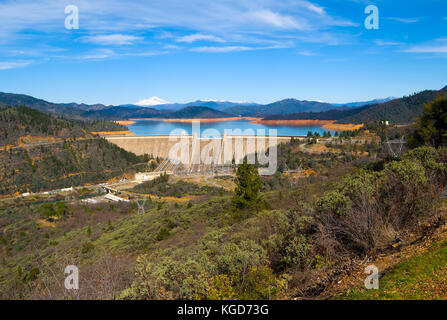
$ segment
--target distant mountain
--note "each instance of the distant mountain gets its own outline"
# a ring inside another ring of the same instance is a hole
[[[109,107],[102,104],[89,105],[85,104],[69,103],[54,103],[48,102],[44,100],[35,98],[31,96],[20,94],[4,93],[0,92],[0,106],[26,106],[38,110],[42,112],[48,112],[58,114],[77,116],[81,115],[84,112],[90,110],[101,110]]]
[[[174,112],[170,113],[164,115],[164,118],[173,119],[182,119],[203,118],[208,118],[210,119],[231,117],[235,115],[233,115],[213,109],[208,107],[194,106],[190,106]]]
[[[321,112],[304,112],[285,115],[281,114],[266,116],[263,120],[335,120],[341,123],[362,123],[386,120],[392,123],[403,124],[413,122],[416,117],[422,114],[423,105],[433,100],[440,94],[447,94],[447,86],[439,91],[433,90],[428,90],[417,93],[410,96],[392,100],[384,103],[369,104],[362,107],[354,108],[343,107]]]
[[[317,112],[326,111],[335,108],[332,104],[313,101],[302,101],[294,99],[285,99],[280,101],[269,104],[263,105],[254,105],[236,106],[225,109],[224,108],[224,112],[244,116],[266,116],[276,114],[288,114],[304,112]]]
[[[334,109],[322,112],[308,112],[296,113],[285,115],[284,114],[280,115],[273,115],[267,116],[262,120],[341,120],[351,116],[353,116],[361,112],[370,108],[370,104],[362,107],[356,108],[339,109]]]
[[[167,112],[162,111],[152,108],[147,107],[129,106],[115,106],[100,110],[92,110],[81,113],[81,116],[88,118],[102,119],[113,120],[117,120],[133,118],[146,118],[161,117],[167,114]]]
[[[156,96],[154,96],[152,97],[147,99],[143,99],[134,104],[140,106],[153,106],[160,105],[169,104],[171,103],[167,101]]]
[[[344,118],[342,121],[346,123],[360,123],[365,122],[386,120],[391,122],[400,124],[413,122],[417,116],[422,115],[423,106],[424,104],[433,100],[440,94],[447,94],[447,87],[445,87],[439,91],[435,90],[427,90],[414,94],[410,96],[397,99],[384,103],[370,105],[370,107],[354,115]]]
[[[159,110],[168,111],[177,111],[182,109],[186,107],[195,106],[208,107],[219,111],[223,111],[228,108],[233,107],[241,106],[242,107],[249,105],[256,105],[256,104],[241,102],[222,101],[216,100],[202,101],[204,100],[197,100],[197,101],[181,104],[183,103],[175,103],[159,105],[154,105],[153,107]]]
[[[360,102],[353,102],[341,104],[331,104],[336,107],[341,107],[356,108],[368,105],[382,103],[388,102],[398,98],[392,97],[387,97],[389,98],[380,99],[376,99],[368,101]]]
[[[265,105],[223,101],[197,101],[184,104],[167,104],[145,107],[131,104],[116,106],[108,106],[101,104],[92,105],[72,103],[53,103],[22,94],[0,93],[0,106],[26,106],[43,112],[57,114],[68,118],[87,119],[99,119],[114,120],[134,118],[217,118],[235,116],[254,116],[272,119],[295,119],[299,116],[311,119],[318,117],[326,118],[331,117],[336,117],[329,120],[339,120],[345,122],[365,122],[379,120],[386,120],[396,123],[407,123],[413,121],[415,117],[421,114],[423,104],[434,99],[440,92],[447,93],[447,87],[441,90],[427,90],[408,97],[397,99],[388,98],[363,102],[355,102],[344,104],[332,104],[313,101],[304,101],[293,99],[286,99]],[[357,111],[344,113],[352,109]]]

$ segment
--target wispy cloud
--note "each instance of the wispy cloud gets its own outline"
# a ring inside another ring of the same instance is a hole
[[[84,41],[101,45],[119,45],[117,46],[126,45],[131,45],[135,43],[135,42],[144,39],[141,37],[131,35],[115,34],[110,34],[108,35],[103,35],[87,36],[83,38]]]
[[[25,67],[31,64],[33,62],[29,61],[9,61],[5,62],[0,62],[0,70],[5,70],[18,68],[23,67]]]
[[[194,52],[198,52],[219,53],[224,53],[228,52],[245,51],[256,50],[256,48],[245,46],[224,46],[220,47],[210,46],[205,46],[201,47],[195,47],[190,49],[190,51]]]
[[[288,43],[283,43],[285,44],[279,44],[267,46],[206,46],[196,47],[190,48],[190,51],[195,52],[221,53],[231,52],[244,51],[262,50],[279,49],[288,48],[290,47]]]
[[[120,0],[78,0],[74,3],[80,7],[80,29],[91,34],[87,39],[94,43],[102,45],[125,45],[133,43],[138,40],[134,32],[145,32],[156,27],[160,30],[171,28],[166,33],[174,33],[177,28],[188,30],[208,37],[201,39],[218,42],[220,38],[229,42],[228,38],[239,36],[250,36],[257,35],[261,39],[265,34],[276,35],[280,32],[291,33],[302,31],[310,31],[314,33],[323,30],[327,33],[327,27],[334,26],[350,27],[358,25],[341,17],[329,15],[324,8],[312,1],[306,0],[285,0],[281,1],[267,0],[254,0],[250,1],[230,0],[223,1],[193,0],[186,1],[170,0],[152,0],[149,6],[146,0],[135,0],[131,2]],[[5,0],[0,6],[0,39],[4,41],[17,41],[16,34],[26,30],[39,31],[50,35],[67,34],[67,30],[63,29],[64,9],[60,2],[49,0]],[[200,40],[190,37],[192,42]],[[179,36],[170,34],[174,38]]]
[[[163,48],[167,50],[177,50],[181,49],[181,47],[176,45],[168,44],[166,45],[164,45]]]
[[[403,23],[408,24],[416,23],[420,21],[423,18],[418,17],[410,18],[392,17],[387,17],[386,19]]]
[[[326,14],[325,9],[311,2],[307,1],[302,1],[301,4],[303,6],[309,10],[319,14],[321,15]]]
[[[176,39],[177,42],[192,43],[198,41],[220,42],[224,42],[226,41],[218,37],[212,35],[196,33],[197,34],[193,34],[180,37]]]
[[[439,38],[432,42],[420,45],[416,45],[403,50],[404,52],[413,53],[434,54],[443,54],[447,53],[447,38]]]
[[[98,50],[95,50],[92,52],[79,56],[78,59],[83,60],[98,60],[107,59],[115,56],[115,52],[113,50],[109,49],[102,49]]]
[[[298,22],[297,19],[287,15],[282,15],[266,9],[255,11],[250,14],[251,18],[259,22],[279,28],[293,29],[297,29],[302,30],[309,28],[306,24],[302,22]]]
[[[309,51],[300,51],[296,53],[299,55],[307,57],[316,56],[319,54]]]
[[[395,46],[402,45],[402,43],[400,42],[394,41],[390,41],[377,39],[377,40],[373,41],[379,46]]]
[[[434,46],[415,46],[408,49],[404,50],[405,52],[414,53],[447,53],[447,43],[446,45]]]

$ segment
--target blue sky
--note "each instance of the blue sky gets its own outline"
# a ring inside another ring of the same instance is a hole
[[[200,99],[213,99],[267,103],[286,98],[292,98],[333,102],[359,101],[390,96],[401,96],[426,89],[439,89],[447,84],[447,3],[443,0],[377,0],[373,1],[353,0],[215,0],[153,0],[149,1],[97,0],[8,0],[0,2],[0,91],[27,94],[54,102],[73,102],[118,104],[133,103],[156,95],[170,102],[185,102]],[[365,7],[372,4],[379,8],[379,30],[367,30],[364,25]],[[67,5],[76,5],[79,10],[79,29],[67,30],[64,25],[67,15],[64,11]]]

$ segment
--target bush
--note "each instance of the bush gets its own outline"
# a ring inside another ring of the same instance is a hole
[[[158,233],[156,237],[157,241],[161,241],[169,237],[170,233],[168,229],[169,228],[163,227],[162,227]]]

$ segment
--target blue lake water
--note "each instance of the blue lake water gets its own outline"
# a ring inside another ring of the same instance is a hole
[[[301,126],[279,125],[268,125],[256,123],[252,123],[242,118],[241,120],[227,121],[208,123],[202,122],[200,123],[200,136],[207,135],[216,135],[209,129],[214,129],[213,131],[221,135],[225,132],[228,134],[242,134],[233,131],[236,129],[240,129],[242,133],[247,135],[252,134],[256,135],[258,129],[264,129],[266,134],[268,135],[270,129],[277,129],[277,136],[307,136],[308,131],[317,132],[321,135],[327,130],[321,128],[321,126]],[[136,123],[128,126],[129,130],[138,135],[161,135],[180,134],[184,130],[187,134],[191,135],[193,131],[193,128],[191,123],[157,121],[137,121]],[[194,129],[194,132],[199,131],[198,129]],[[232,129],[232,133],[228,131]],[[332,135],[335,132],[331,131]]]

